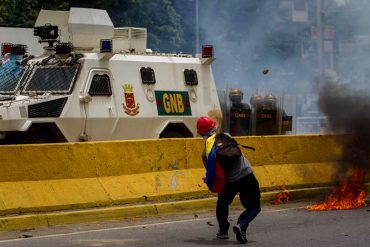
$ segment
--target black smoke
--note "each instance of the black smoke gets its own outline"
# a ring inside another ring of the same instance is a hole
[[[338,170],[336,175],[340,177],[353,169],[369,173],[368,172],[370,168],[369,160],[370,154],[370,96],[367,92],[359,90],[351,89],[350,85],[347,85],[336,82],[327,82],[320,88],[319,97],[319,108],[327,117],[330,129],[331,132],[338,135],[338,142],[342,145],[343,149],[342,155],[338,162]]]

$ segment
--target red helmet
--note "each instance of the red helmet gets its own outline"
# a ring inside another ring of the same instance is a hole
[[[204,116],[201,116],[198,120],[196,125],[197,129],[197,133],[201,135],[203,134],[207,134],[208,133],[216,127],[216,123],[212,118]]]

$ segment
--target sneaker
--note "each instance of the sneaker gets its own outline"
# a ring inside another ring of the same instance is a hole
[[[246,237],[246,232],[241,229],[240,225],[235,225],[233,228],[233,230],[236,235],[236,239],[237,239],[239,243],[244,244],[246,244],[248,241]]]
[[[229,231],[220,231],[220,229],[216,235],[218,239],[229,239],[228,232]]]

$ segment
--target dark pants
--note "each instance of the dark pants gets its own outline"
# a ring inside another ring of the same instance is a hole
[[[242,231],[246,231],[249,224],[257,215],[261,211],[260,202],[260,191],[258,182],[253,173],[252,173],[239,180],[234,182],[226,182],[222,192],[218,196],[216,211],[216,214],[219,225],[220,231],[227,231],[230,225],[228,221],[229,210],[229,206],[239,191],[240,194],[239,196],[242,204],[245,209],[241,214],[238,219],[237,223],[241,226]]]

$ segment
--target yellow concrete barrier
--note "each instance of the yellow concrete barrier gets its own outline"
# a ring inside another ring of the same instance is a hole
[[[150,201],[160,201],[211,195],[202,181],[205,171],[200,157],[204,142],[199,138],[192,139],[174,139],[100,142],[30,145],[18,145],[0,146],[0,215],[18,214],[25,213],[88,208],[136,203],[144,203]],[[341,152],[341,148],[336,142],[336,136],[328,135],[307,135],[299,136],[243,137],[237,138],[240,143],[255,147],[257,151],[243,150],[251,162],[255,173],[260,182],[261,189],[266,192],[279,189],[284,186],[288,189],[295,189],[329,185],[334,182],[332,176],[336,169],[334,161]]]

